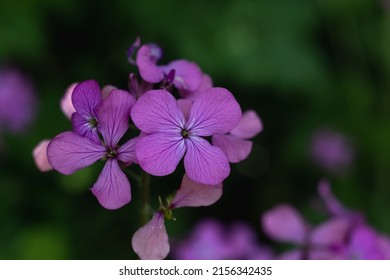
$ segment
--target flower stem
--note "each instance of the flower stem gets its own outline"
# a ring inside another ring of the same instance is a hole
[[[148,222],[149,218],[150,210],[150,180],[151,182],[150,174],[144,171],[142,171],[141,176],[141,191],[140,189],[141,195],[141,220],[140,218],[142,225],[143,225]]]

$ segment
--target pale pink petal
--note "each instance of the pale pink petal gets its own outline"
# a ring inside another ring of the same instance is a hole
[[[224,152],[228,159],[232,163],[237,163],[247,158],[252,150],[252,141],[241,139],[229,134],[223,135],[213,135],[212,140],[213,145],[218,147]]]
[[[196,91],[191,92],[191,91],[180,90],[180,94],[183,98],[192,100],[192,101],[196,99],[201,92],[212,87],[213,86],[213,82],[210,76],[206,74],[203,74],[202,81],[199,87]]]
[[[128,179],[119,166],[117,160],[113,159],[109,159],[106,163],[102,171],[99,176],[97,181],[91,189],[92,192],[96,197],[101,205],[106,208],[112,210],[117,209],[121,207],[130,202],[131,198],[130,183]]]
[[[136,145],[136,155],[140,166],[147,172],[155,176],[164,176],[173,173],[185,152],[185,145],[181,135],[175,135],[163,133],[154,133],[154,134],[143,136],[138,141]]]
[[[263,214],[262,219],[262,225],[265,232],[268,236],[277,241],[292,242],[290,243],[304,244],[308,228],[308,227],[302,217],[294,208],[286,204],[282,204],[275,207]]]
[[[138,160],[136,156],[135,150],[135,146],[139,138],[140,137],[136,137],[131,139],[122,145],[117,149],[117,159],[122,162],[126,165],[130,165],[132,163],[138,163]]]
[[[217,134],[225,134],[232,130],[239,122],[241,118],[241,110],[239,105],[232,94],[227,90],[223,88],[211,88],[204,91],[197,97],[192,106],[188,122],[186,126],[188,130],[191,130],[192,135],[205,136],[209,136]]]
[[[165,227],[163,214],[159,213],[155,213],[152,219],[147,223],[135,232],[132,238],[132,245],[133,249],[138,255],[142,260],[158,260],[163,259],[169,254],[170,248],[168,237]]]
[[[197,90],[200,86],[203,78],[203,74],[201,70],[198,65],[192,62],[185,60],[177,60],[173,61],[163,68],[166,76],[170,71],[175,70],[174,84],[177,89],[182,90],[188,91],[192,92]]]
[[[34,161],[38,169],[42,172],[44,172],[49,171],[53,169],[48,160],[47,155],[47,147],[51,140],[47,139],[45,139],[38,143],[33,150],[33,155]]]
[[[344,218],[335,218],[321,224],[315,228],[311,231],[310,240],[310,244],[321,245],[343,245],[346,239],[347,234],[350,229],[351,224],[349,220]]]
[[[105,142],[110,148],[115,149],[115,148],[119,141],[128,129],[128,126],[130,111],[132,107],[136,101],[134,97],[127,92],[122,90],[114,89],[109,95],[102,103],[97,111],[97,115],[99,120],[99,128]]]
[[[178,108],[182,111],[184,116],[186,120],[188,120],[192,105],[192,101],[188,99],[178,99],[177,102]]]
[[[230,168],[228,160],[222,151],[217,147],[212,146],[211,144],[204,139],[199,137],[194,136],[187,139],[186,140],[187,151],[184,160],[184,164],[187,175],[194,181],[208,185],[215,185],[221,183],[230,173]]]
[[[191,207],[208,206],[216,202],[222,195],[222,183],[215,185],[206,185],[198,183],[192,180],[185,174],[184,174],[180,188],[177,192],[172,202],[173,208],[187,207]]]
[[[76,110],[73,105],[72,100],[72,95],[73,91],[78,83],[72,83],[66,90],[64,95],[61,100],[60,105],[62,111],[67,118],[70,119],[73,113],[77,111]]]
[[[68,131],[60,134],[51,140],[47,148],[48,159],[52,167],[59,172],[68,175],[80,169],[87,167],[105,156],[106,152],[106,148],[103,146],[95,143],[89,139],[78,135],[73,132]]]
[[[136,63],[139,69],[140,75],[142,79],[150,83],[158,83],[162,81],[164,77],[164,73],[162,68],[156,65],[157,61],[161,58],[161,49],[154,45],[144,45],[138,50],[136,58]]]
[[[165,90],[152,90],[143,94],[138,100],[131,110],[131,117],[136,126],[142,131],[147,133],[164,132],[176,132],[180,134],[185,121],[183,113],[179,109],[175,99],[172,94]]]
[[[110,94],[112,90],[117,89],[115,86],[111,85],[105,85],[102,89],[102,97],[103,99],[107,98],[109,94]]]
[[[246,139],[247,139],[251,138],[255,136],[263,130],[263,125],[260,118],[255,111],[251,110],[249,110],[244,112],[241,119],[239,123],[239,124],[229,133],[239,138]]]

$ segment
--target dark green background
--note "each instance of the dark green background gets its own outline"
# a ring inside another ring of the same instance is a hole
[[[2,0],[0,4],[0,65],[14,65],[32,77],[39,97],[39,110],[36,120],[24,135],[2,135],[5,146],[0,155],[0,259],[122,259],[135,258],[130,242],[132,234],[139,226],[139,190],[133,181],[133,201],[118,211],[109,211],[102,208],[88,189],[94,183],[101,168],[99,164],[70,176],[61,175],[55,172],[41,173],[35,168],[31,155],[32,148],[41,140],[70,129],[70,124],[59,109],[59,101],[66,87],[73,82],[94,79],[102,85],[110,83],[125,89],[128,73],[136,69],[127,63],[126,50],[139,34],[143,42],[155,42],[164,49],[163,63],[181,57],[197,62],[203,70],[211,75],[216,86],[222,86],[233,92],[243,109],[255,109],[264,121],[264,131],[254,139],[254,149],[249,159],[232,167],[232,175],[225,181],[224,195],[218,203],[207,208],[177,210],[175,222],[166,222],[172,240],[185,236],[199,218],[213,217],[226,222],[244,220],[252,225],[262,243],[275,245],[262,234],[259,219],[264,211],[281,202],[288,202],[299,208],[311,222],[316,223],[325,218],[312,210],[312,203],[316,196],[316,184],[322,178],[330,179],[335,193],[347,206],[364,212],[370,224],[382,232],[390,234],[390,147],[390,14],[378,0],[280,0],[170,1]],[[309,141],[313,132],[324,127],[342,132],[353,140],[357,156],[352,167],[342,174],[332,174],[312,164],[308,153]],[[171,176],[152,179],[152,200],[157,206],[157,195],[167,195],[179,186],[182,174],[182,168]]]

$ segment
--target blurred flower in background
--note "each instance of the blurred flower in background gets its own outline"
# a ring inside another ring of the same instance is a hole
[[[37,102],[35,92],[31,80],[17,69],[5,67],[5,68],[0,69],[0,133],[5,131],[18,134],[26,131],[34,119],[36,111]]]

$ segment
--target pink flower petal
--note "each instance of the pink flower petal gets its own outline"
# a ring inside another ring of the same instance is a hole
[[[170,63],[164,67],[164,72],[166,76],[171,70],[175,70],[174,84],[177,89],[182,90],[188,91],[192,92],[197,90],[200,86],[203,78],[203,74],[201,70],[198,65],[192,62],[185,60],[175,60]]]
[[[77,111],[76,110],[73,105],[72,100],[72,95],[73,91],[77,85],[79,83],[72,83],[66,90],[64,95],[61,100],[60,105],[62,111],[67,118],[70,120],[73,113]]]
[[[232,130],[239,122],[241,118],[241,110],[239,105],[231,93],[227,90],[223,88],[211,88],[204,91],[197,97],[192,106],[188,123],[187,124],[187,129],[191,130],[193,135],[204,136],[210,136],[216,134],[224,134]]]
[[[194,181],[208,185],[215,185],[221,183],[230,173],[230,168],[228,160],[222,151],[217,147],[212,146],[211,144],[204,139],[199,137],[194,136],[186,139],[187,152],[184,158],[184,164],[187,175]]]
[[[136,126],[142,131],[147,133],[164,132],[176,132],[180,134],[185,121],[183,113],[180,110],[177,105],[176,100],[168,91],[162,90],[152,90],[143,94],[138,100],[131,110],[131,117]]]
[[[165,227],[164,220],[163,216],[159,213],[155,213],[152,219],[147,223],[135,232],[132,239],[132,245],[133,249],[138,255],[141,259],[146,260],[158,260],[163,259],[169,254],[170,248],[168,237]]]
[[[222,195],[222,183],[215,185],[206,185],[198,183],[192,180],[185,174],[184,174],[180,188],[177,192],[172,202],[173,208],[187,207],[191,207],[208,206],[216,202]]]
[[[83,82],[78,83],[73,91],[72,96],[72,102],[74,107],[79,114],[93,116],[95,108],[97,107],[101,100],[101,90],[99,85],[96,81],[92,80],[88,80]]]
[[[135,102],[135,98],[126,91],[114,89],[109,95],[102,103],[97,111],[97,115],[99,120],[99,128],[105,142],[110,148],[114,149],[117,144],[127,130],[128,126],[130,111]]]
[[[241,139],[229,134],[223,135],[213,135],[212,140],[213,145],[218,147],[224,152],[228,159],[232,163],[237,163],[247,158],[252,150],[252,141]]]
[[[50,141],[50,143],[47,148],[48,159],[53,168],[59,172],[68,175],[76,171],[86,167],[92,164],[106,155],[106,148],[93,142],[89,139],[85,137],[82,137],[72,132],[68,131],[60,134]]]
[[[161,50],[155,45],[144,45],[138,50],[136,58],[136,63],[139,69],[140,75],[142,79],[150,83],[158,83],[162,81],[164,77],[164,73],[162,68],[156,65],[157,61],[161,58]]]
[[[183,98],[192,100],[192,101],[196,99],[201,92],[212,87],[213,86],[213,82],[210,76],[206,74],[203,74],[202,81],[200,85],[196,91],[190,91],[180,90],[180,94]]]
[[[184,141],[180,135],[175,135],[163,133],[154,133],[154,134],[143,136],[138,141],[136,145],[136,155],[140,166],[147,172],[155,176],[164,176],[173,173],[185,152],[185,146]]]
[[[117,159],[122,162],[126,165],[130,165],[132,163],[138,163],[138,162],[135,151],[135,146],[139,138],[137,137],[131,139],[118,148],[117,153],[118,154]]]
[[[117,89],[115,86],[111,85],[105,85],[102,89],[102,97],[103,99],[107,98],[109,94],[110,94],[112,90]]]
[[[117,160],[113,159],[109,159],[106,163],[102,171],[99,176],[97,181],[91,189],[92,192],[96,197],[101,205],[106,208],[111,210],[118,209],[131,201],[130,183],[128,179],[119,166]]]
[[[286,204],[282,204],[275,207],[263,214],[262,221],[262,225],[264,230],[267,235],[275,240],[280,241],[290,242],[299,244],[303,244],[305,240],[308,228],[308,227],[300,214],[292,207]]]
[[[231,134],[239,138],[243,139],[247,139],[251,138],[255,136],[263,130],[263,125],[260,118],[259,117],[256,112],[252,110],[249,110],[244,112],[241,119],[239,123],[230,133]]]
[[[44,172],[49,171],[53,169],[48,160],[47,155],[47,147],[51,140],[45,139],[38,143],[33,150],[33,155],[34,161],[38,169],[42,172]]]
[[[192,101],[188,99],[178,99],[177,101],[177,105],[180,110],[182,111],[184,116],[187,121],[189,117],[189,116],[192,106]]]
[[[321,224],[312,230],[310,237],[310,243],[317,245],[343,245],[351,225],[349,219],[339,218],[335,218]]]

